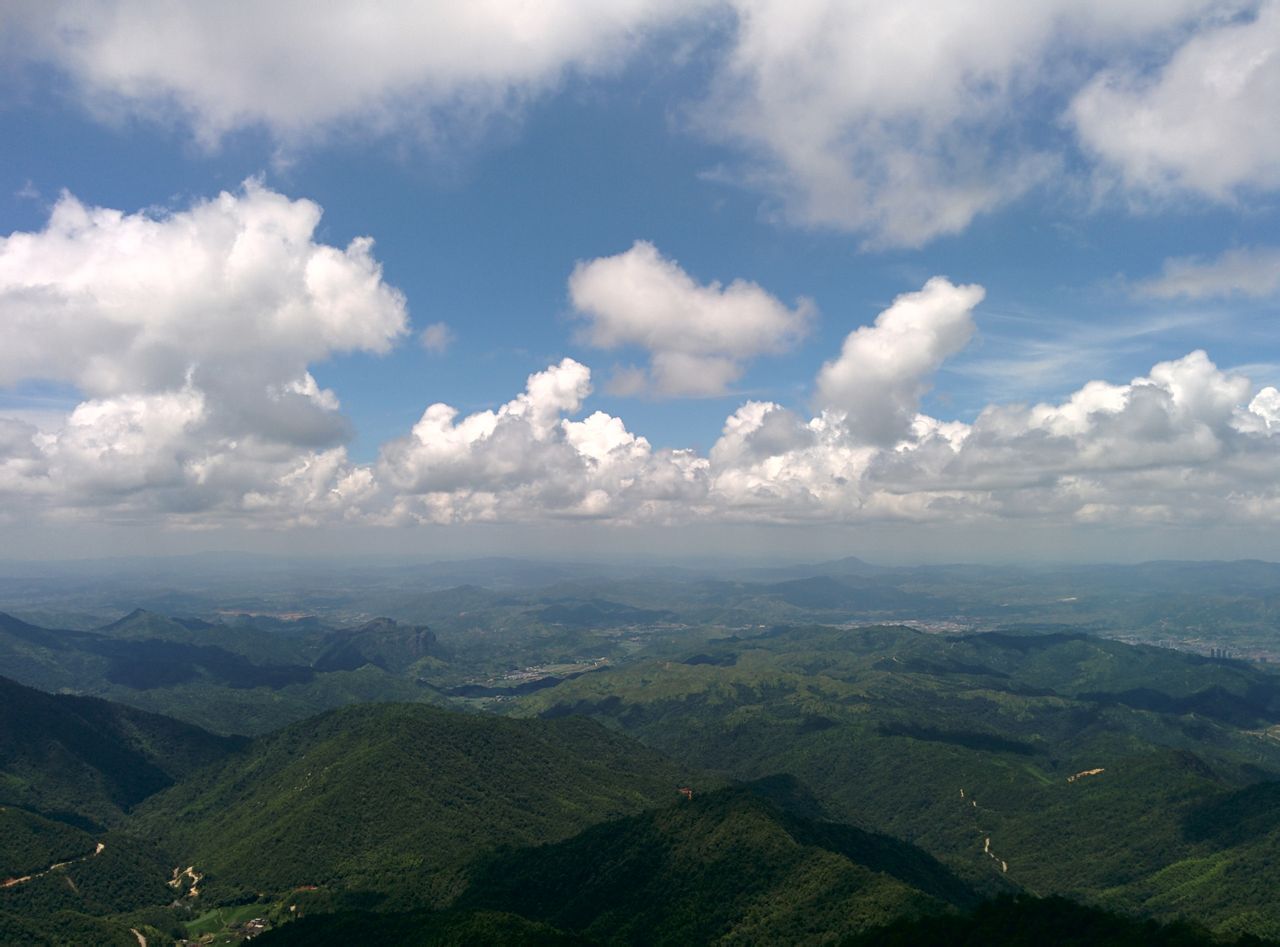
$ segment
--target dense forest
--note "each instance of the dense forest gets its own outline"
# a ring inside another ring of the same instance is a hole
[[[671,578],[636,581],[584,577],[549,591],[468,586],[428,594],[453,618],[427,624],[410,608],[397,619],[209,613],[177,619],[139,608],[89,628],[57,629],[7,615],[0,623],[0,648],[15,679],[0,680],[0,943],[121,943],[380,943],[1249,944],[1280,941],[1280,677],[1262,662],[1159,646],[1060,622],[724,622],[725,610],[770,597],[808,617],[847,605],[844,593],[876,582],[853,576],[755,576],[724,580],[715,607],[700,579],[656,607]],[[870,597],[875,610],[896,602],[892,584]]]

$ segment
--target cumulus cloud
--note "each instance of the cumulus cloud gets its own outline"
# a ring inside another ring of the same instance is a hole
[[[1150,373],[1123,385],[1091,381],[1060,403],[990,406],[971,424],[917,416],[908,435],[890,448],[857,443],[829,411],[806,422],[773,403],[749,403],[731,417],[709,458],[710,501],[721,517],[779,522],[910,522],[926,524],[1039,523],[1056,527],[1097,522],[1135,526],[1270,521],[1280,512],[1280,493],[1270,472],[1280,457],[1280,393],[1269,387],[1256,392],[1246,378],[1220,371],[1202,351],[1154,366]],[[775,446],[752,448],[756,438]]]
[[[357,7],[331,6],[318,16],[314,5],[297,0],[245,7],[138,0],[78,0],[55,4],[21,0],[5,17],[13,46],[62,68],[74,79],[92,108],[108,113],[124,109],[153,115],[186,117],[202,140],[211,144],[231,130],[261,125],[282,138],[297,138],[340,122],[354,122],[376,131],[433,121],[441,106],[472,117],[500,111],[557,83],[568,69],[594,73],[611,70],[648,32],[691,12],[698,5],[670,0],[551,0],[530,4],[395,0]]]
[[[842,411],[850,434],[861,442],[889,445],[907,434],[929,380],[945,360],[965,347],[975,329],[971,311],[985,296],[983,287],[975,285],[956,286],[940,276],[929,280],[920,291],[899,296],[869,327],[861,327],[848,335],[838,358],[823,365],[817,380],[817,398],[826,407]]]
[[[989,405],[969,423],[922,414],[920,400],[943,364],[969,342],[984,289],[935,277],[853,332],[815,379],[812,417],[772,401],[749,401],[732,413],[708,453],[656,447],[621,418],[588,408],[593,383],[587,366],[567,358],[529,376],[522,391],[496,408],[466,414],[447,404],[431,404],[407,434],[384,444],[374,464],[354,463],[341,445],[347,432],[336,393],[320,387],[311,364],[339,351],[383,351],[408,331],[404,300],[384,283],[367,240],[339,249],[315,241],[318,207],[251,185],[177,212],[126,214],[61,199],[43,231],[4,237],[0,249],[0,380],[10,386],[32,378],[70,383],[82,392],[81,402],[54,426],[0,416],[0,517],[114,519],[185,526],[530,522],[589,519],[619,524],[723,522],[836,523],[1266,523],[1280,517],[1280,392],[1218,368],[1204,351],[1164,362],[1128,382],[1091,380],[1059,401]],[[804,306],[788,309],[752,283],[700,286],[648,244],[580,266],[570,286],[600,345],[642,344],[654,355],[653,379],[662,381],[661,352],[736,363],[789,342],[804,324]]]
[[[626,252],[577,264],[569,279],[569,294],[576,311],[588,322],[583,335],[589,344],[606,350],[635,345],[649,351],[648,385],[633,370],[616,390],[633,393],[645,387],[662,396],[700,396],[721,394],[740,377],[749,358],[790,348],[805,332],[813,312],[812,304],[802,298],[790,309],[755,283],[738,279],[724,287],[718,282],[699,284],[674,261],[664,258],[653,244],[639,240]]]
[[[32,380],[70,384],[85,398],[62,422],[3,443],[5,471],[0,489],[44,497],[48,502],[116,510],[128,515],[160,511],[181,516],[215,508],[235,512],[252,493],[259,507],[281,481],[322,456],[345,463],[342,444],[351,434],[335,393],[320,387],[308,367],[338,352],[386,352],[406,332],[405,300],[383,281],[368,238],[357,238],[343,250],[314,240],[321,209],[307,200],[292,200],[251,180],[241,189],[179,211],[132,213],[85,205],[68,194],[58,199],[43,230],[0,237],[0,387]]]
[[[1215,519],[1243,521],[1260,505],[1274,506],[1278,496],[1273,482],[1262,473],[1280,447],[1270,435],[1266,417],[1275,389],[1254,393],[1249,380],[1220,370],[1199,350],[1183,358],[1155,365],[1149,374],[1122,386],[1092,381],[1060,404],[990,406],[957,438],[942,443],[927,435],[905,450],[884,453],[867,471],[867,485],[894,496],[911,498],[935,516],[958,515],[1003,518],[1034,518],[1054,522],[1191,523]]]
[[[174,388],[194,369],[202,385],[230,373],[270,380],[303,381],[303,387],[280,392],[312,397],[303,377],[308,364],[340,351],[386,352],[405,330],[405,300],[399,292],[383,283],[370,238],[356,238],[343,250],[313,240],[321,209],[309,200],[292,200],[250,180],[239,193],[226,192],[183,211],[127,214],[108,208],[88,207],[67,193],[57,201],[43,230],[0,237],[0,303],[6,315],[0,326],[0,386],[34,378],[68,382],[93,395]]]
[[[525,521],[588,517],[616,523],[703,522],[993,524],[1155,524],[1253,522],[1280,514],[1280,492],[1272,474],[1280,456],[1280,393],[1218,368],[1202,350],[1154,366],[1147,374],[1123,383],[1091,380],[1059,402],[988,405],[972,423],[930,417],[919,412],[919,394],[946,357],[961,349],[972,330],[972,312],[984,291],[934,277],[919,291],[901,296],[868,327],[857,330],[817,381],[833,394],[811,418],[774,402],[747,401],[726,420],[721,435],[705,457],[688,451],[656,450],[619,418],[597,412],[575,421],[591,389],[587,368],[569,359],[531,376],[524,392],[500,408],[463,416],[446,404],[429,407],[410,435],[386,446],[375,471],[384,522]]]
[[[728,172],[733,178],[773,196],[785,218],[800,224],[862,233],[870,244],[918,246],[938,236],[960,232],[977,216],[1015,199],[1058,169],[1061,145],[1051,145],[1051,130],[1035,126],[1044,101],[1074,92],[1075,62],[1110,58],[1181,23],[1211,4],[1203,0],[1117,4],[1097,1],[1057,0],[1030,4],[999,0],[960,4],[913,0],[890,4],[836,0],[733,0],[738,26],[725,66],[716,74],[712,95],[694,113],[694,124],[713,137],[744,148],[748,161]]]
[[[378,480],[391,492],[391,509],[382,515],[390,522],[522,521],[544,517],[612,518],[624,522],[639,518],[664,518],[661,511],[696,499],[705,462],[685,452],[654,451],[648,441],[629,432],[621,420],[598,411],[580,422],[563,416],[577,412],[590,391],[590,371],[583,365],[568,358],[528,378],[524,392],[497,409],[459,417],[457,409],[445,404],[430,405],[409,434],[384,446],[377,467]]]
[[[1124,68],[1105,71],[1093,79],[1076,97],[1069,111],[1084,144],[1113,168],[1128,185],[1151,192],[1192,191],[1217,199],[1229,199],[1242,189],[1270,189],[1280,186],[1280,129],[1271,118],[1280,108],[1280,2],[1269,0],[1260,5],[1253,16],[1243,21],[1232,19],[1195,34],[1154,74]]]
[[[1183,297],[1193,299],[1239,295],[1260,298],[1280,293],[1280,247],[1232,248],[1211,261],[1189,257],[1173,258],[1165,261],[1161,275],[1137,284],[1134,289],[1141,295],[1159,298]]]

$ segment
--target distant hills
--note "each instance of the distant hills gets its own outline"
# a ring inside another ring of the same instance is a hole
[[[369,665],[391,673],[405,673],[424,660],[442,655],[436,636],[426,626],[402,625],[388,618],[380,618],[356,628],[335,630],[326,637],[323,649],[314,660],[312,666],[318,672],[343,671],[354,671]]]
[[[927,849],[973,885],[1007,881],[1038,894],[1061,893],[1171,918],[1188,913],[1226,929],[1249,929],[1280,937],[1280,906],[1264,891],[1280,883],[1280,865],[1265,867],[1269,852],[1280,850],[1280,830],[1264,813],[1280,778],[1280,718],[1280,677],[1244,665],[1053,630],[943,636],[890,627],[843,630],[809,626],[776,629],[704,643],[683,661],[637,663],[608,675],[588,675],[522,699],[523,711],[552,718],[584,714],[609,723],[685,763],[745,780],[785,771],[805,781],[836,819],[873,826]],[[1224,827],[1234,818],[1253,831],[1231,835]]]
[[[34,579],[0,581],[22,599],[21,614],[0,619],[0,943],[81,944],[232,940],[272,927],[262,943],[493,943],[1204,944],[1280,934],[1280,676],[1263,660],[1280,624],[1280,568],[1268,563],[1155,563],[1119,568],[876,567],[854,559],[803,567],[636,571],[500,560],[344,571],[270,566],[225,603],[214,599],[236,570],[215,557],[199,594],[154,588],[136,599],[90,569],[64,602]],[[115,604],[92,618],[108,589]]]
[[[257,734],[328,708],[365,700],[441,700],[417,682],[415,671],[419,663],[437,661],[441,652],[431,630],[382,618],[353,629],[333,629],[313,621],[281,622],[253,620],[227,624],[188,619],[174,619],[137,609],[124,618],[94,631],[41,628],[0,612],[0,666],[23,683],[48,690],[90,693],[176,716],[223,733]]]

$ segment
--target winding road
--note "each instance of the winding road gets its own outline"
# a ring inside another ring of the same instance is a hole
[[[105,844],[99,841],[96,845],[95,850],[83,856],[52,864],[44,870],[23,876],[10,878],[0,882],[0,889],[9,888],[44,876],[53,871],[81,862],[98,855],[104,850]]]

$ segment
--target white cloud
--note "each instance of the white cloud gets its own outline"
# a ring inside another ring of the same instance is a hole
[[[743,147],[748,161],[730,175],[773,196],[786,218],[799,224],[863,233],[870,244],[917,246],[939,236],[961,232],[978,215],[1012,201],[1057,170],[1061,148],[1043,123],[1044,102],[1073,92],[1080,63],[1105,59],[1183,22],[1211,3],[1201,0],[1117,4],[1095,0],[1052,0],[1036,3],[996,0],[960,4],[910,0],[889,4],[863,0],[733,0],[739,24],[726,65],[716,75],[713,94],[695,113],[695,124],[711,136]]]
[[[724,287],[718,282],[698,284],[674,261],[664,258],[653,244],[639,240],[626,252],[577,264],[569,280],[569,294],[574,307],[587,322],[583,337],[591,345],[606,349],[638,345],[650,353],[650,389],[663,396],[699,396],[721,394],[740,377],[749,358],[790,348],[806,331],[814,307],[802,298],[790,309],[756,284],[738,279]],[[638,380],[634,371],[621,376],[627,390],[635,391]]]
[[[945,359],[965,348],[974,330],[972,310],[985,296],[984,288],[974,285],[955,286],[943,277],[934,277],[920,291],[901,295],[876,318],[874,326],[858,328],[845,339],[840,357],[823,365],[817,380],[817,397],[823,406],[843,412],[849,432],[860,442],[889,446],[907,434],[929,380]]]
[[[229,374],[268,380],[301,378],[308,364],[343,351],[386,352],[405,330],[404,296],[383,282],[368,238],[356,238],[344,250],[313,241],[321,210],[309,200],[291,200],[250,180],[239,194],[226,193],[180,212],[126,214],[114,209],[87,207],[67,193],[54,206],[45,230],[0,238],[0,303],[6,315],[0,326],[0,386],[34,378],[70,382],[93,396],[177,387],[193,369],[200,384],[212,384]]]
[[[1272,189],[1280,185],[1280,129],[1272,117],[1280,111],[1280,1],[1266,0],[1249,20],[1230,19],[1195,33],[1154,76],[1134,69],[1114,69],[1099,74],[1080,92],[1071,105],[1071,116],[1085,145],[1116,170],[1128,186],[1156,193],[1187,190],[1218,199],[1230,199],[1241,189]]]
[[[1280,185],[1280,131],[1266,119],[1280,107],[1278,0],[1076,0],[939,2],[935,0],[551,0],[530,4],[396,0],[316,13],[301,0],[249,7],[146,0],[19,0],[0,25],[2,48],[61,70],[83,102],[103,116],[138,115],[188,124],[206,145],[243,128],[264,128],[277,140],[284,165],[296,149],[337,128],[459,145],[494,117],[518,115],[525,103],[576,76],[595,79],[625,67],[640,49],[663,56],[655,37],[672,38],[681,50],[697,43],[711,80],[672,105],[687,127],[732,149],[714,174],[763,192],[776,215],[795,224],[855,233],[869,246],[916,246],[966,229],[977,216],[998,209],[1039,186],[1058,186],[1081,146],[1131,190],[1157,193],[1188,190],[1219,199]]]
[[[1095,522],[1133,526],[1271,522],[1280,511],[1280,494],[1271,471],[1280,459],[1280,395],[1271,387],[1255,393],[1247,379],[1220,371],[1201,351],[1160,365],[1125,386],[1091,381],[1060,404],[988,406],[972,425],[917,416],[908,435],[890,448],[859,444],[829,411],[805,423],[776,404],[749,403],[731,417],[710,456],[711,499],[718,517],[786,522],[913,522],[938,525],[1039,523],[1056,528]]]
[[[338,352],[386,352],[405,331],[407,317],[402,294],[384,283],[367,237],[339,249],[314,240],[321,209],[307,200],[291,200],[251,181],[238,193],[225,193],[179,212],[131,213],[87,206],[66,194],[56,203],[44,230],[0,237],[0,387],[32,380],[74,385],[85,399],[63,418],[5,443],[0,492],[38,497],[43,504],[134,517],[262,514],[267,499],[286,487],[297,495],[298,468],[315,469],[323,457],[340,482],[350,473],[341,444],[351,433],[335,393],[320,387],[308,366]]]
[[[1250,403],[1241,425],[1242,430],[1251,431],[1280,432],[1280,392],[1274,387],[1269,386],[1260,390]],[[1255,417],[1256,421],[1249,423]]]
[[[320,16],[312,3],[290,0],[247,6],[142,0],[76,0],[54,4],[23,0],[6,18],[12,46],[61,67],[74,79],[93,108],[108,113],[122,109],[154,115],[186,117],[202,140],[211,144],[231,130],[262,125],[281,138],[293,139],[345,121],[377,131],[449,120],[434,112],[442,107],[467,117],[505,110],[557,83],[570,68],[593,74],[612,70],[650,31],[690,13],[697,5],[671,0],[548,0],[524,5],[492,0],[466,2],[391,0],[375,4],[327,7]]]
[[[425,327],[419,335],[419,343],[425,351],[435,354],[443,354],[455,340],[456,336],[452,329],[445,322],[435,322]]]
[[[377,479],[387,492],[390,510],[380,515],[389,522],[522,521],[547,517],[608,517],[624,522],[637,518],[663,518],[662,510],[675,506],[680,513],[701,488],[699,473],[706,464],[684,452],[653,451],[648,441],[627,431],[621,420],[598,412],[579,422],[562,417],[578,411],[590,390],[590,371],[581,364],[568,358],[529,377],[524,392],[494,411],[479,412],[459,419],[457,409],[441,403],[428,407],[409,435],[385,445],[377,466]]]
[[[1034,518],[1061,524],[1109,519],[1119,523],[1192,523],[1214,518],[1245,520],[1252,501],[1276,499],[1275,483],[1261,475],[1261,464],[1274,463],[1280,444],[1265,435],[1266,420],[1253,406],[1261,407],[1247,379],[1221,372],[1201,351],[1160,365],[1124,386],[1091,381],[1061,404],[991,406],[957,439],[922,438],[905,449],[884,453],[868,471],[867,484],[891,495],[913,498],[936,517]]]
[[[65,492],[64,501],[93,503],[142,489],[162,491],[182,487],[185,481],[185,455],[194,435],[207,419],[207,407],[202,393],[187,387],[179,391],[150,394],[136,394],[83,402],[71,413],[61,431],[36,436],[47,464],[48,476]]]
[[[718,514],[729,519],[758,519],[781,522],[814,520],[835,521],[856,520],[864,498],[859,482],[878,449],[851,441],[840,417],[825,413],[807,422],[776,403],[748,402],[726,421],[722,435],[710,452],[709,476]]]
[[[1138,283],[1135,288],[1139,294],[1159,298],[1184,297],[1194,299],[1240,295],[1254,297],[1266,297],[1280,292],[1280,247],[1233,248],[1208,261],[1189,257],[1173,258],[1165,261],[1160,276]]]
[[[724,522],[1014,524],[1268,523],[1280,518],[1280,392],[1219,368],[1199,350],[1126,382],[1091,380],[1060,401],[989,405],[970,423],[923,415],[920,400],[942,365],[969,342],[983,289],[937,277],[893,301],[870,326],[855,329],[815,379],[816,415],[807,418],[776,402],[750,401],[734,411],[707,455],[656,447],[619,418],[589,408],[591,371],[569,358],[529,376],[523,391],[495,409],[463,414],[447,404],[430,405],[407,435],[386,443],[375,464],[354,464],[340,444],[348,431],[335,393],[320,387],[310,366],[337,351],[384,351],[407,332],[404,300],[384,283],[367,239],[340,249],[314,241],[319,208],[254,185],[172,213],[125,214],[61,199],[44,230],[0,239],[0,384],[52,379],[81,389],[81,402],[55,425],[0,417],[0,515],[8,521],[109,520],[177,526],[525,522],[588,519],[619,524]],[[580,265],[569,285],[597,345],[643,345],[652,355],[652,378],[669,391],[690,390],[662,359],[691,358],[707,374],[718,358],[738,372],[748,358],[789,344],[805,326],[806,306],[788,309],[755,284],[700,285],[645,243],[626,253]]]
[[[1039,524],[1055,527],[1102,522],[1119,525],[1256,523],[1280,515],[1280,491],[1272,474],[1280,457],[1280,394],[1215,366],[1203,351],[1160,364],[1126,384],[1092,380],[1058,403],[989,405],[972,424],[920,415],[918,396],[945,358],[964,346],[982,290],[934,278],[922,290],[899,297],[870,327],[852,333],[843,353],[820,377],[838,397],[808,420],[776,402],[746,402],[726,420],[721,436],[704,458],[687,451],[658,451],[617,418],[598,412],[574,421],[590,391],[587,368],[568,359],[530,377],[526,391],[498,409],[461,417],[445,404],[429,408],[410,436],[386,446],[375,472],[382,522],[518,522],[589,517],[620,524],[750,522],[800,523]]]

